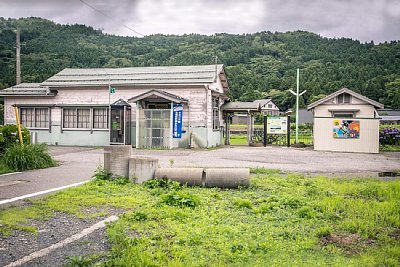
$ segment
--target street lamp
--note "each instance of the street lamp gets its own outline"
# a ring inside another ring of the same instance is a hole
[[[298,142],[298,127],[299,109],[299,96],[303,95],[308,90],[306,90],[301,93],[299,93],[299,69],[297,69],[297,89],[296,93],[293,91],[289,89],[290,93],[291,93],[296,96],[296,145]]]

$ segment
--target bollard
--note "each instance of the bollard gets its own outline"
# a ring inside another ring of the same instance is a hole
[[[155,173],[158,166],[158,159],[147,157],[131,157],[129,160],[129,176],[128,176],[130,180],[136,183],[142,183],[146,181],[154,178]]]
[[[104,146],[104,169],[110,172],[116,176],[121,176],[128,177],[129,173],[129,160],[131,153],[131,145],[114,145],[112,146]]]

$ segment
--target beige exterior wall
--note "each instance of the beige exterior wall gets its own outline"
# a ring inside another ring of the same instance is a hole
[[[196,132],[196,137],[197,145],[202,147],[219,145],[221,132],[212,130],[212,103],[211,90],[207,90],[207,85],[187,88],[181,86],[177,87],[141,87],[116,86],[116,94],[111,94],[110,101],[112,103],[120,99],[127,100],[133,97],[146,92],[152,89],[158,89],[178,96],[189,100],[188,104],[184,103],[183,118],[183,130],[187,132],[182,139],[173,139],[173,147],[181,146],[186,147],[184,144],[189,142],[189,124],[192,132]],[[4,97],[5,104],[4,107],[5,111],[4,118],[5,124],[15,124],[15,117],[12,105],[16,104],[21,105],[83,105],[87,106],[101,104],[108,105],[109,101],[108,87],[102,88],[90,88],[86,87],[66,88],[60,88],[56,97]],[[40,130],[38,136],[40,142],[44,142],[50,144],[68,144],[69,140],[75,140],[74,134],[84,133],[89,131],[73,130],[61,130],[62,120],[61,107],[53,107],[51,110],[51,132],[44,130]],[[131,121],[136,122],[136,103],[131,103],[132,108]],[[79,145],[104,145],[99,141],[92,144],[90,135],[88,135],[88,142],[83,142]],[[108,130],[101,130],[105,140],[105,145],[108,141]],[[219,82],[212,85],[222,92],[222,86]],[[220,111],[220,121],[222,126],[222,114]],[[64,142],[59,140],[71,136]],[[58,132],[58,137],[53,133]],[[193,129],[202,129],[196,131]]]
[[[104,91],[100,89],[78,88],[69,89],[60,89],[56,97],[5,97],[5,123],[15,123],[15,118],[12,106],[13,104],[24,105],[40,104],[51,105],[69,105],[73,104],[82,105],[89,105],[103,104],[108,105],[109,99],[108,89],[104,87]],[[172,88],[159,88],[159,89],[189,100],[191,121],[190,123],[192,127],[205,127],[207,118],[205,109],[206,105],[206,92],[205,87],[201,88],[170,89]],[[111,94],[110,100],[111,104],[119,99],[129,100],[128,99],[151,90],[151,89],[120,87],[116,86],[116,94]],[[52,122],[61,122],[61,108],[56,109],[52,109]],[[188,127],[188,107],[185,103],[183,117],[184,126]],[[135,104],[132,102],[132,117],[135,121]]]
[[[348,120],[360,120],[360,137],[357,139],[341,139],[333,137],[333,132],[334,120],[339,118],[314,118],[314,150],[330,151],[349,152],[374,153],[379,153],[379,119],[359,119],[355,118],[353,119],[349,118]]]
[[[334,104],[328,105],[326,104],[322,104],[314,108],[314,117],[331,117],[332,115],[330,111],[328,110],[338,110],[338,112],[341,108],[342,110],[351,109],[359,109],[359,111],[355,113],[355,117],[358,118],[374,118],[374,115],[375,109],[372,105],[366,104]]]

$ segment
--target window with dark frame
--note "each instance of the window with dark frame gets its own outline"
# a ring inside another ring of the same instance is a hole
[[[49,108],[45,107],[46,108],[30,107],[21,107],[20,110],[20,123],[24,126],[28,128],[44,129],[48,129],[49,127]]]
[[[344,93],[339,95],[338,94],[337,100],[338,98],[338,104],[349,104],[351,101],[351,95],[346,93]]]
[[[108,108],[94,108],[93,111],[93,128],[96,129],[108,129]]]
[[[336,118],[354,118],[354,113],[337,112],[333,112],[333,117]]]
[[[213,121],[213,130],[219,130],[220,126],[219,113],[219,98],[215,97],[216,98],[212,98],[212,107],[213,117],[212,115]]]
[[[108,129],[108,125],[109,123],[108,119],[109,115],[108,112],[108,108],[98,107],[100,108],[78,107],[71,108],[63,108],[63,128],[66,129]]]
[[[90,127],[90,108],[63,108],[63,128],[72,128],[85,129],[89,129]]]

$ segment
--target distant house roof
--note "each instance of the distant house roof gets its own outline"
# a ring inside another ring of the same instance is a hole
[[[252,111],[256,111],[256,112],[260,111],[261,108],[259,103],[255,102],[226,102],[221,106],[221,110],[229,112]]]
[[[385,121],[400,121],[400,116],[380,116],[380,120]]]
[[[223,65],[199,65],[197,66],[172,66],[150,67],[111,68],[91,68],[77,69],[67,68],[51,77],[42,83],[42,85],[53,87],[95,86],[112,84],[113,85],[158,85],[195,84],[209,84],[215,82],[216,73],[218,73],[225,90],[229,90],[228,82],[225,73]]]
[[[400,116],[400,109],[381,109],[377,110],[378,114],[381,116]]]
[[[308,105],[307,109],[309,110],[314,108],[319,105],[323,104],[324,102],[328,101],[333,98],[343,93],[347,93],[372,105],[375,107],[383,109],[384,105],[376,101],[370,99],[351,90],[347,88],[343,88],[339,90],[315,102],[309,105]]]
[[[304,108],[300,108],[299,110],[299,114],[298,118],[299,124],[308,123],[313,123],[314,121],[314,117],[312,112]]]
[[[254,100],[254,102],[259,103],[262,108],[264,106],[273,100],[271,99],[261,99],[259,100]]]
[[[39,83],[22,83],[2,90],[0,90],[0,96],[53,96],[56,94],[53,92],[51,92],[48,86],[43,86]]]
[[[141,94],[137,96],[133,97],[128,100],[128,102],[134,102],[142,100],[147,98],[152,99],[164,99],[177,103],[186,103],[189,101],[188,100],[178,96],[161,90],[156,90],[154,89],[147,92]]]

